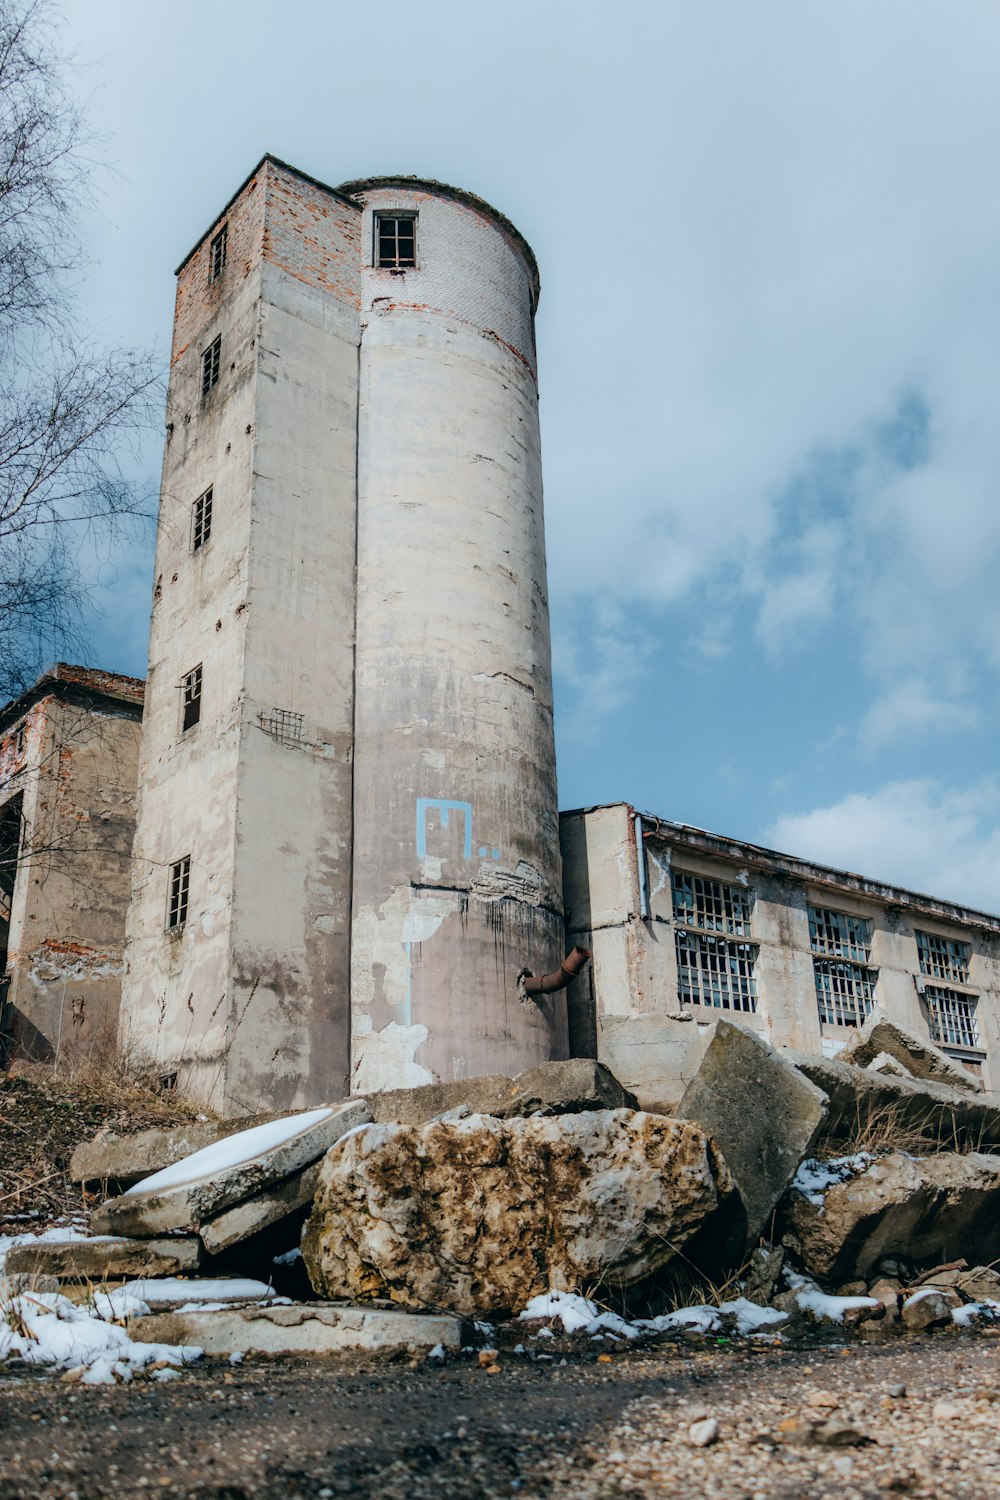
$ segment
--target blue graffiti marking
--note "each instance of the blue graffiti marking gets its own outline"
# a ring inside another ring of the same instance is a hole
[[[449,814],[453,811],[462,813],[464,818],[464,844],[463,857],[467,860],[472,857],[472,804],[464,801],[451,801],[444,799],[418,798],[416,802],[416,850],[418,858],[422,859],[426,857],[426,815],[429,808],[439,809],[441,826],[446,829],[449,823]]]

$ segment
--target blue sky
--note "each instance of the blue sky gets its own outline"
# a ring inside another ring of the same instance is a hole
[[[85,226],[94,266],[82,294],[85,315],[105,339],[168,347],[174,267],[265,149],[330,183],[376,172],[414,172],[471,187],[508,214],[533,244],[543,272],[538,330],[561,805],[616,801],[1000,911],[1000,783],[996,755],[1000,661],[1000,286],[1000,11],[993,3],[896,0],[616,3],[399,4],[177,0],[169,8],[80,0],[66,15],[78,86],[113,166]],[[152,536],[98,561],[92,660],[112,669],[143,672]],[[160,434],[151,434],[140,471],[156,475]]]

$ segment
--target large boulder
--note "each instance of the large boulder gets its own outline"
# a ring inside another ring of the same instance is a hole
[[[316,1293],[331,1299],[367,1300],[385,1298],[409,1307],[443,1307],[468,1315],[493,1316],[519,1309],[535,1294],[549,1290],[626,1289],[642,1282],[669,1262],[705,1223],[732,1201],[732,1180],[716,1149],[697,1124],[622,1109],[502,1120],[480,1114],[417,1125],[376,1124],[347,1137],[327,1154],[302,1244],[306,1267]]]
[[[768,1228],[775,1207],[822,1130],[828,1110],[825,1093],[748,1029],[720,1018],[697,1073],[685,1091],[676,1114],[699,1124],[717,1143],[734,1178],[746,1215],[747,1244],[753,1245]]]
[[[784,1241],[812,1275],[834,1281],[867,1275],[882,1257],[898,1257],[913,1263],[946,1261],[961,1256],[987,1264],[1000,1258],[1000,1158],[977,1153],[941,1153],[921,1158],[894,1151],[873,1161],[860,1156],[842,1167],[836,1162],[801,1171],[783,1206],[782,1225]],[[846,1171],[841,1180],[833,1180],[839,1171]]]
[[[913,1077],[968,1092],[978,1092],[981,1086],[965,1068],[925,1038],[916,1037],[876,1009],[869,1014],[864,1023],[839,1054],[842,1061],[858,1067],[868,1067],[884,1054],[894,1060]]]

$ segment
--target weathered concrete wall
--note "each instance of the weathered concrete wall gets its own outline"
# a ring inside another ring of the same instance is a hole
[[[21,846],[12,898],[8,938],[6,1028],[16,1054],[69,1071],[108,1062],[115,1052],[123,968],[123,938],[129,887],[128,867],[133,834],[140,727],[141,683],[59,666],[52,675],[54,690],[38,698],[4,739],[0,755],[0,809],[23,796]],[[78,692],[70,685],[72,673],[122,685],[123,700]],[[18,728],[24,729],[20,752]]]
[[[209,248],[220,219],[180,271],[151,633],[149,686],[123,1028],[124,1043],[147,1050],[185,1089],[228,1114],[295,1106],[344,1092],[347,1070],[347,923],[349,882],[357,335],[357,209],[266,162],[228,208],[229,262],[221,278],[210,281]],[[180,931],[164,931],[170,865],[191,855],[190,912]],[[183,734],[180,725],[180,681],[199,663],[203,670],[201,723]],[[210,484],[213,488],[212,534],[207,546],[192,552],[191,504]],[[218,333],[222,336],[221,377],[213,392],[201,395],[201,357]]]
[[[439,190],[362,184],[364,259],[371,261],[373,211],[417,212],[417,267],[403,272],[366,268],[363,279],[359,445],[358,593],[352,970],[353,1090],[363,1091],[520,1069],[567,1053],[563,997],[537,1005],[517,999],[518,970],[547,971],[563,956],[549,637],[533,326],[533,263],[496,216]]]
[[[933,933],[970,945],[969,981],[959,988],[975,997],[981,1047],[962,1053],[987,1088],[993,1086],[1000,1029],[1000,920],[743,844],[646,818],[642,824],[642,868],[637,855],[635,812],[626,803],[564,814],[561,820],[568,940],[593,949],[592,969],[574,984],[569,998],[573,1050],[600,1058],[646,1107],[674,1105],[701,1061],[712,1021],[725,1014],[776,1046],[833,1056],[855,1029],[820,1020],[809,925],[809,905],[850,913],[871,923],[869,970],[876,971],[875,1001],[884,1013],[918,1036],[929,1036],[928,1017],[917,985],[933,981],[920,976],[916,932]],[[753,900],[748,940],[755,950],[756,1007],[753,1011],[725,1010],[679,1000],[671,874],[675,868],[748,891]]]

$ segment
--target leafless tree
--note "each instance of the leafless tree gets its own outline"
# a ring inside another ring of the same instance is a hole
[[[96,171],[82,116],[67,83],[69,63],[57,45],[58,13],[48,0],[0,0],[0,696],[24,688],[44,658],[77,644],[87,589],[76,558],[88,530],[115,531],[136,522],[148,507],[148,496],[126,477],[121,463],[158,405],[159,379],[151,356],[123,348],[101,348],[77,326],[73,287],[85,267],[79,233],[80,208]]]

